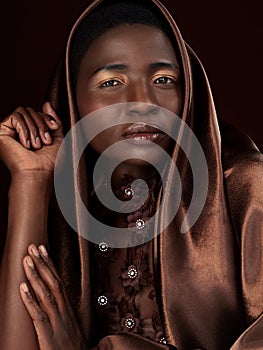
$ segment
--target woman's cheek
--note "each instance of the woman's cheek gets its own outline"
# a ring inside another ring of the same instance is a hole
[[[85,96],[80,96],[77,101],[78,107],[79,112],[81,117],[82,118],[95,111],[101,108],[102,106],[102,105],[99,100],[92,98],[92,96],[91,95],[87,95],[84,97]]]
[[[175,115],[180,116],[182,115],[182,108],[183,104],[182,99],[182,92],[180,91],[173,96],[173,98],[168,99],[169,103],[169,106],[167,107],[166,108],[173,112]]]
[[[105,107],[119,103],[125,102],[125,101],[120,95],[116,94],[108,94],[106,95],[105,93],[101,92],[102,93],[90,94],[84,99],[78,100],[78,107],[81,118],[85,117],[88,114]]]

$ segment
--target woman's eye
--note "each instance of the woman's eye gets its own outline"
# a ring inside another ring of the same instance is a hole
[[[156,84],[169,85],[173,85],[177,82],[176,81],[174,78],[163,76],[164,77],[160,77],[154,80],[155,85]]]
[[[121,84],[120,81],[113,79],[109,80],[108,80],[104,82],[99,86],[102,87],[107,87],[105,88],[109,87],[112,87],[117,86]]]

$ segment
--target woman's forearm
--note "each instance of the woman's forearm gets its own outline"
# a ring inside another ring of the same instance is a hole
[[[38,349],[37,341],[33,325],[21,300],[19,292],[19,286],[21,282],[25,281],[25,276],[22,264],[22,260],[27,253],[28,246],[32,243],[36,245],[47,243],[47,218],[49,201],[52,185],[49,177],[43,176],[37,173],[21,177],[13,178],[9,191],[8,229],[0,273],[0,312],[1,316],[0,329],[0,349],[6,349],[10,350],[21,349],[34,350]]]

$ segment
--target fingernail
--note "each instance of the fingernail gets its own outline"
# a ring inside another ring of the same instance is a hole
[[[42,244],[40,247],[39,245],[39,249],[40,251],[43,255],[43,256],[47,257],[48,255],[48,253],[46,249]]]
[[[31,245],[31,250],[33,254],[37,257],[39,257],[40,256],[37,248],[35,248],[37,247],[33,245],[32,247]]]
[[[30,292],[29,291],[27,284],[23,282],[21,285],[22,290],[26,293]]]
[[[50,122],[51,124],[56,125],[57,125],[57,122],[55,120],[51,119]]]
[[[50,134],[47,132],[45,132],[44,136],[47,141],[51,141],[52,140]]]
[[[27,257],[26,261],[27,261],[28,266],[32,268],[33,266],[34,268],[34,264],[32,259],[30,258],[32,257]]]
[[[29,150],[30,148],[30,140],[27,140],[26,142],[26,146]]]
[[[37,136],[35,140],[36,144],[39,144],[40,146],[40,138],[38,137]]]

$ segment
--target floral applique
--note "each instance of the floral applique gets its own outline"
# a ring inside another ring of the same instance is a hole
[[[120,277],[123,288],[127,288],[128,295],[134,291],[138,292],[143,285],[144,286],[151,284],[153,280],[149,265],[147,254],[144,253],[143,249],[139,248],[130,248],[127,252],[127,259],[125,263],[126,267],[121,270],[121,275]]]
[[[140,324],[140,318],[139,313],[135,306],[134,302],[127,297],[125,295],[118,304],[118,317],[112,317],[111,322],[111,326],[110,333],[114,334],[119,333],[135,332],[139,334],[142,334],[142,330]]]
[[[124,287],[132,286],[136,289],[138,289],[140,280],[142,276],[142,272],[139,267],[139,269],[134,265],[130,265],[126,271],[124,271],[121,275],[123,288]]]
[[[148,283],[152,281],[152,276],[150,272],[148,270],[148,266],[145,264],[138,267],[135,266],[137,265],[130,265],[127,269],[122,272],[121,277],[121,282],[123,287],[131,287],[138,291],[140,290],[140,286],[144,286],[148,284]]]
[[[115,195],[123,202],[120,206],[120,212],[130,212],[126,219],[127,221],[128,228],[136,228],[136,223],[138,219],[142,219],[146,222],[154,215],[156,204],[155,194],[154,191],[156,187],[157,180],[155,176],[149,180],[148,187],[146,189],[143,183],[135,185],[137,186],[135,192],[131,187],[132,182],[137,179],[124,174],[123,183],[120,188],[115,189]]]
[[[121,320],[120,322],[121,330],[124,333],[129,332],[133,332],[138,333],[138,329],[140,324],[140,320],[132,315],[133,314],[127,313]]]
[[[105,259],[107,263],[114,261],[115,261],[116,257],[112,255],[114,255],[114,248],[112,248],[114,245],[115,244],[111,241],[107,240],[107,242],[102,242],[97,245],[96,246],[94,250],[94,255],[100,259],[102,260]],[[116,253],[116,250],[115,251]]]

